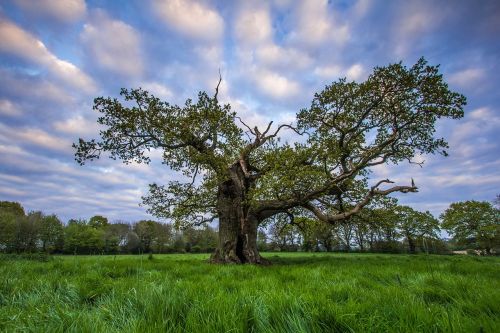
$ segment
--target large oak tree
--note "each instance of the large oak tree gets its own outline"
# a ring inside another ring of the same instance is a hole
[[[399,63],[377,68],[362,84],[341,79],[327,86],[314,97],[310,107],[299,111],[296,124],[281,124],[276,126],[271,122],[264,128],[253,127],[243,122],[229,105],[220,105],[217,88],[213,97],[202,91],[196,101],[189,100],[182,106],[169,104],[141,89],[121,90],[122,99],[98,97],[94,101],[94,109],[101,114],[98,122],[106,128],[100,132],[100,140],[81,140],[76,145],[76,159],[80,164],[100,157],[102,152],[109,152],[111,158],[119,158],[126,163],[132,161],[150,163],[150,150],[161,150],[164,164],[188,177],[187,182],[173,181],[166,185],[152,184],[148,195],[143,200],[150,212],[159,217],[171,219],[179,225],[205,223],[217,219],[219,224],[219,245],[212,257],[212,262],[265,263],[257,249],[257,228],[263,221],[275,215],[293,210],[307,210],[325,223],[335,224],[357,213],[376,196],[383,196],[395,192],[414,192],[418,189],[413,183],[408,185],[392,185],[388,179],[374,181],[370,187],[368,177],[370,168],[378,165],[412,160],[416,154],[437,153],[446,154],[447,143],[444,139],[434,137],[436,120],[441,117],[461,118],[466,100],[463,95],[450,91],[439,72],[438,66],[430,66],[422,59],[409,68]],[[296,136],[297,140],[279,141],[285,130]]]

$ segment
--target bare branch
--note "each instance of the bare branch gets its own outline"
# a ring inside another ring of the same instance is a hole
[[[250,127],[250,126],[245,123],[239,116],[235,116],[235,118],[239,120],[250,132],[252,134],[255,136],[256,136],[256,134]]]
[[[417,188],[412,181],[412,186],[395,186],[388,189],[382,190],[378,188],[381,184],[388,183],[395,183],[389,179],[381,180],[371,187],[367,195],[351,209],[347,211],[337,214],[331,215],[323,213],[320,208],[316,206],[310,201],[303,204],[302,203],[302,207],[307,209],[313,213],[316,217],[322,221],[327,223],[334,224],[339,221],[347,219],[356,214],[364,207],[369,204],[372,198],[376,196],[385,195],[395,192],[400,192],[404,193],[413,192],[417,192],[419,188]]]
[[[222,79],[220,69],[219,67],[219,80],[217,85],[215,91],[214,99],[217,101],[219,100],[217,100],[219,89],[219,87],[221,83]]]

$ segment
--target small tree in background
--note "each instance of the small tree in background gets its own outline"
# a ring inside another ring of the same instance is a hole
[[[42,246],[42,251],[51,253],[52,252],[62,252],[63,248],[64,240],[64,228],[63,224],[56,215],[52,214],[54,215],[42,216],[39,222],[39,238],[41,242]]]
[[[423,240],[429,238],[435,239],[439,236],[437,234],[439,231],[439,221],[435,218],[434,218],[430,212],[419,212],[407,206],[398,206],[395,210],[397,218],[397,227],[408,244],[408,251],[415,254],[418,240]]]
[[[487,254],[491,254],[491,250],[500,248],[500,210],[493,207],[490,202],[482,201],[466,201],[464,202],[452,203],[448,209],[441,215],[443,229],[447,230],[459,244],[464,244],[479,249],[483,249]]]
[[[108,220],[106,217],[99,215],[95,215],[89,219],[88,225],[91,227],[98,229],[100,228],[102,229],[106,228],[109,224]]]
[[[16,216],[25,216],[25,212],[24,209],[21,204],[17,202],[5,201],[0,201],[0,213],[11,213]]]

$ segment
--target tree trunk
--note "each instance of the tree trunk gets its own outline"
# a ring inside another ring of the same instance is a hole
[[[409,237],[407,237],[409,248],[409,252],[413,254],[415,253],[416,246],[414,241],[413,238]]]
[[[219,240],[218,247],[212,255],[210,261],[213,263],[236,263],[269,264],[268,260],[261,257],[257,248],[257,232],[259,221],[257,217],[250,212],[245,200],[249,185],[241,174],[241,170],[234,166],[231,169],[232,178],[219,185],[217,203],[217,207],[219,219]]]

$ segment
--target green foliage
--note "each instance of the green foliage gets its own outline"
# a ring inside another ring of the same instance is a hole
[[[449,208],[441,215],[442,223],[442,227],[446,230],[460,243],[470,245],[476,248],[485,249],[488,253],[493,249],[500,249],[500,210],[493,207],[489,202],[468,201],[451,204]]]
[[[0,244],[1,248],[7,252],[11,252],[15,250],[17,246],[17,232],[18,228],[17,225],[20,219],[24,218],[24,216],[16,216],[13,212],[8,212],[0,211]]]
[[[89,225],[90,226],[94,228],[106,228],[109,224],[108,220],[106,217],[99,215],[97,215],[90,218],[88,223]]]
[[[60,252],[63,250],[64,238],[64,234],[63,225],[56,215],[47,215],[49,216],[44,216],[40,219],[39,234],[38,236],[42,244],[42,250],[45,252]]]
[[[130,226],[124,223],[114,223],[108,225],[105,229],[104,238],[105,246],[104,251],[107,253],[116,253],[120,252],[121,248],[127,241],[127,236],[129,232]]]
[[[196,253],[201,252],[213,252],[217,245],[218,240],[216,231],[210,227],[207,226],[202,228],[194,228],[190,227],[183,230],[182,234],[184,242],[184,249],[188,252],[192,252]]]
[[[268,250],[268,246],[267,241],[268,237],[265,231],[261,229],[259,229],[257,235],[257,247],[260,252],[263,252]]]
[[[166,248],[171,241],[172,235],[172,229],[170,225],[163,224],[155,221],[147,220],[137,222],[133,227],[133,230],[137,236],[139,241],[139,250],[142,252],[150,252],[154,250],[155,252],[162,253]]]
[[[101,229],[97,229],[91,226],[84,220],[70,220],[64,231],[65,235],[64,250],[67,253],[82,254],[101,253],[104,247],[104,231]]]
[[[298,115],[299,125],[311,131],[310,139],[333,164],[357,156],[371,160],[373,157],[388,159],[395,163],[414,157],[416,153],[432,153],[438,151],[446,155],[444,149],[448,147],[444,139],[433,138],[436,120],[442,117],[457,119],[463,116],[463,106],[466,102],[464,96],[450,91],[438,71],[438,66],[429,66],[422,57],[413,67],[407,68],[400,63],[376,68],[364,83],[351,82],[341,79],[328,86],[320,93],[315,95],[311,108],[302,110]],[[368,134],[375,137],[371,140],[366,139]]]
[[[415,186],[401,186],[382,191],[368,186],[367,178],[371,167],[389,162],[396,163],[412,159],[416,154],[439,153],[446,155],[447,144],[444,138],[434,138],[436,121],[440,118],[461,118],[466,100],[463,95],[450,91],[439,72],[439,66],[431,66],[422,58],[414,66],[407,68],[400,63],[376,68],[366,81],[361,83],[351,82],[341,79],[315,95],[310,108],[301,110],[297,115],[297,128],[287,124],[280,125],[273,131],[271,122],[266,129],[253,128],[242,122],[248,131],[243,131],[238,125],[238,118],[228,105],[220,105],[217,99],[217,90],[213,98],[204,92],[199,93],[197,101],[187,100],[183,106],[168,104],[140,89],[121,89],[122,99],[98,97],[94,101],[94,109],[100,113],[98,123],[104,127],[100,140],[79,140],[78,144],[74,144],[76,161],[81,164],[100,157],[103,152],[109,153],[111,158],[128,162],[150,163],[150,150],[161,151],[164,164],[190,178],[184,182],[172,181],[166,185],[150,184],[149,195],[142,200],[157,217],[172,219],[177,227],[184,227],[213,221],[222,210],[216,208],[223,183],[232,181],[243,185],[242,203],[258,215],[259,224],[272,215],[284,213],[291,209],[307,209],[324,221],[345,219],[344,206],[358,211],[376,196],[386,195],[395,191],[406,192],[417,191]],[[281,129],[290,129],[299,134],[307,133],[307,138],[284,143],[279,141]]]
[[[24,209],[20,203],[16,202],[4,201],[0,201],[0,213],[11,213],[15,215],[16,216],[23,216],[26,214],[25,213]]]
[[[211,265],[206,262],[208,255],[154,255],[154,260],[146,260],[147,256],[102,256],[56,257],[48,262],[0,257],[0,331],[7,332],[295,332],[498,332],[500,327],[500,281],[498,271],[499,257],[377,255],[367,254],[279,253],[271,256],[274,265],[265,268],[248,265]]]
[[[426,238],[437,239],[439,230],[439,221],[433,217],[431,213],[427,211],[425,213],[416,211],[410,207],[406,206],[397,206],[395,210],[398,222],[397,226],[401,233],[408,243],[409,252],[414,253],[416,250],[417,240]]]
[[[20,212],[17,208],[13,210],[0,211],[0,248],[4,249],[7,252],[33,252],[37,250],[37,242],[39,238],[39,234],[43,219],[43,214],[40,212],[30,212],[27,216],[18,214]]]

